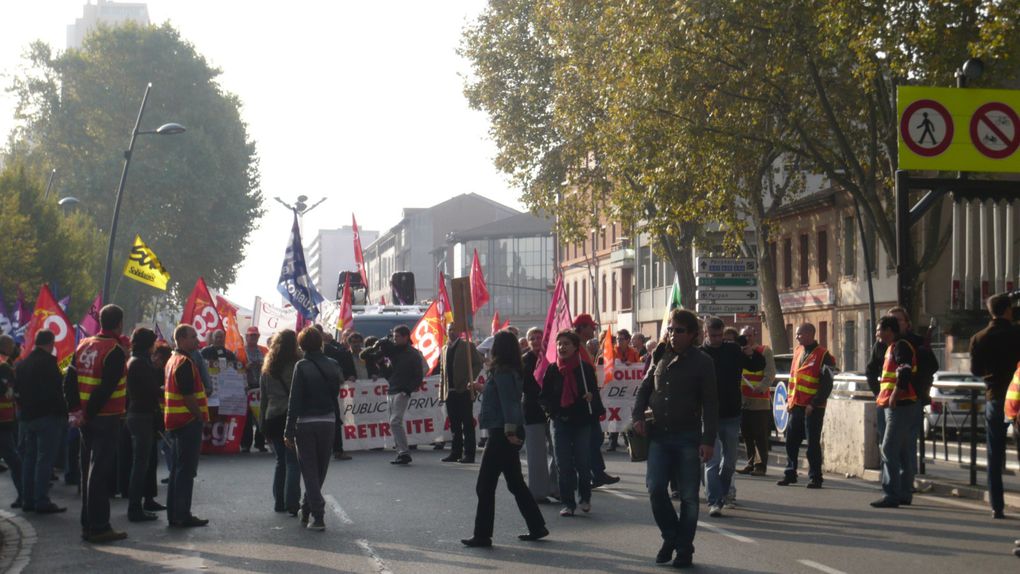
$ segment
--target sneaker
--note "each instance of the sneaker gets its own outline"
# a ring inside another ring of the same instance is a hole
[[[582,501],[579,505],[579,507],[583,512],[587,513],[591,511],[591,505],[590,501]]]
[[[1013,549],[1013,555],[1019,558],[1020,558],[1020,547],[1018,547]]]
[[[574,516],[575,512],[574,509],[568,507],[564,507],[560,510],[559,515],[562,517],[569,517]]]
[[[463,464],[472,464],[476,461],[474,456],[465,456],[460,459],[456,462]]]
[[[709,516],[714,517],[718,517],[722,516],[722,506],[717,504],[709,506]]]
[[[783,479],[779,480],[776,484],[780,486],[786,486],[797,483],[797,479],[795,478],[784,477]]]
[[[300,513],[300,520],[301,524],[307,525],[309,523],[309,519],[310,513],[308,510],[301,510]]]
[[[656,556],[655,561],[656,564],[665,564],[670,562],[673,558],[673,554],[675,550],[675,544],[668,541],[664,541]]]
[[[90,543],[96,544],[107,543],[125,539],[128,537],[127,533],[109,529],[104,531],[83,535],[84,540]]]
[[[312,522],[308,524],[307,529],[315,531],[325,531],[325,526],[323,517],[316,517]]]

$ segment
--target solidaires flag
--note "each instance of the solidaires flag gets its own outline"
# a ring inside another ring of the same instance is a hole
[[[145,245],[140,236],[136,235],[132,249],[124,268],[124,275],[130,278],[145,284],[166,291],[170,275],[160,262],[155,254],[149,247]]]

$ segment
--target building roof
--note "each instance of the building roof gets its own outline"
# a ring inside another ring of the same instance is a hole
[[[781,206],[777,209],[773,215],[775,217],[783,217],[799,213],[820,207],[833,204],[836,196],[839,191],[834,187],[830,187],[814,193],[800,197]]]
[[[521,237],[547,235],[551,235],[553,226],[553,220],[546,216],[538,216],[526,212],[516,214],[506,218],[487,224],[463,231],[450,233],[447,238],[448,243],[454,243],[471,240],[499,237]]]

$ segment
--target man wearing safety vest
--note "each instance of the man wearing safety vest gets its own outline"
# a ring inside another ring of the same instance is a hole
[[[78,375],[79,411],[74,416],[75,423],[81,426],[82,503],[81,522],[84,540],[93,543],[106,543],[127,538],[127,533],[113,530],[110,523],[110,506],[111,488],[115,483],[114,476],[120,426],[126,410],[126,365],[127,353],[120,343],[123,321],[123,310],[115,305],[106,305],[100,311],[100,333],[82,341],[75,353],[74,362]]]
[[[806,488],[817,489],[823,487],[821,438],[826,402],[832,390],[832,371],[835,367],[835,361],[831,354],[815,340],[816,331],[814,325],[805,322],[797,329],[796,338],[799,345],[794,352],[789,381],[787,410],[790,414],[786,436],[787,465],[783,477],[776,485],[787,486],[797,482],[798,458],[801,444],[806,438],[809,467],[809,481]]]
[[[17,493],[17,497],[11,507],[18,508],[22,505],[21,464],[19,455],[15,447],[15,436],[16,425],[14,401],[15,377],[15,372],[11,364],[14,356],[15,343],[13,338],[7,335],[0,335],[0,456],[8,466]]]
[[[891,314],[880,318],[875,337],[886,346],[886,350],[879,383],[879,392],[876,402],[885,419],[885,427],[881,445],[883,498],[870,503],[875,508],[892,508],[911,504],[914,473],[910,461],[912,435],[911,431],[918,406],[918,396],[913,383],[917,370],[917,352],[900,331],[898,319]]]
[[[165,397],[164,422],[172,447],[172,457],[167,496],[167,510],[169,526],[180,528],[200,527],[208,524],[208,520],[195,517],[191,512],[193,486],[198,466],[204,423],[209,421],[207,399],[199,370],[192,357],[199,344],[197,332],[191,325],[181,324],[175,329],[174,337],[177,347],[165,367]]]
[[[753,476],[766,476],[768,459],[771,413],[771,388],[775,380],[776,368],[772,348],[756,343],[756,328],[745,326],[736,342],[743,347],[749,347],[765,358],[765,368],[761,371],[743,370],[741,387],[742,395],[741,436],[743,436],[748,460],[746,466],[742,469],[736,471],[740,474],[749,474]]]

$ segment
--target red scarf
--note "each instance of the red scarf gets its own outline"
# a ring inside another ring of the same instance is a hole
[[[577,382],[575,376],[575,370],[580,364],[580,358],[578,353],[565,360],[557,356],[556,365],[560,372],[563,379],[563,383],[561,397],[560,406],[564,408],[572,406],[577,400],[579,396]]]

